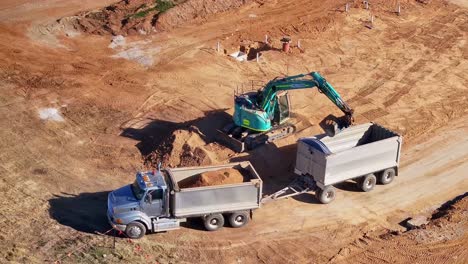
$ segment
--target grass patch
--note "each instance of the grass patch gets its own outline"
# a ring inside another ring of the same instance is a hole
[[[171,1],[161,0],[157,0],[155,1],[157,5],[156,7],[159,11],[161,13],[165,12],[171,8],[175,6],[173,2]]]
[[[155,6],[153,7],[147,8],[136,13],[128,17],[131,18],[142,18],[146,17],[149,13],[154,11],[158,11],[159,14],[163,13],[175,6],[175,5],[172,1],[166,0],[155,0]],[[146,7],[145,3],[141,8],[145,8]]]

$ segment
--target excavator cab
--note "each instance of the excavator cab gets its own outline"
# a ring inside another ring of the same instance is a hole
[[[282,124],[287,120],[290,118],[290,102],[288,94],[286,91],[282,91],[277,93],[276,97],[275,112],[274,110],[273,124],[277,125]]]

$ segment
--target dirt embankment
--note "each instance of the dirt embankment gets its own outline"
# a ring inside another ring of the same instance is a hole
[[[430,218],[428,223],[418,228],[403,232],[395,231],[391,231],[381,234],[366,234],[348,246],[341,249],[330,261],[333,263],[344,263],[365,262],[378,259],[379,262],[392,263],[406,263],[424,259],[424,263],[465,263],[468,259],[468,250],[466,246],[468,243],[468,234],[466,231],[468,227],[468,193],[466,193],[448,202],[434,212]]]
[[[64,21],[72,24],[74,28],[80,31],[92,34],[105,35],[107,34],[120,35],[150,34],[158,30],[168,30],[180,26],[197,18],[203,18],[208,15],[223,12],[234,9],[254,0],[219,0],[215,1],[209,0],[124,0],[115,4],[108,6],[101,10],[80,13],[73,17],[64,18],[58,21]]]
[[[215,1],[211,0],[189,0],[175,7],[160,15],[155,25],[158,30],[166,30],[174,28],[182,25],[196,18],[203,18],[210,14],[214,14],[238,8],[245,4],[254,1],[252,0],[219,0]]]
[[[117,35],[142,34],[151,32],[154,18],[159,12],[160,6],[153,0],[124,0],[112,5],[108,6],[101,10],[82,13],[78,14],[71,22],[76,29],[87,33],[103,35],[108,34]]]

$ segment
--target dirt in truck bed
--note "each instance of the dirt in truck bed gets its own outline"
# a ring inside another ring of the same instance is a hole
[[[232,168],[228,168],[226,169],[222,169],[214,171],[205,172],[188,178],[178,182],[179,188],[189,188],[211,186],[215,186],[220,185],[241,183],[247,180],[248,178],[244,176],[247,172],[244,170],[240,170]],[[245,171],[242,174],[241,171]]]
[[[273,263],[468,263],[466,252],[466,203],[454,205],[456,210],[422,228],[409,231],[400,222],[422,214],[430,219],[435,208],[468,190],[468,89],[468,2],[464,0],[370,0],[368,10],[361,0],[276,0],[250,1],[228,0],[182,0],[162,14],[153,9],[159,0],[1,0],[0,5],[0,225],[0,263]],[[312,193],[265,204],[255,212],[248,226],[236,230],[227,226],[216,232],[206,232],[196,223],[186,223],[181,229],[129,241],[121,236],[115,239],[106,218],[108,192],[133,182],[135,171],[148,168],[211,165],[250,161],[264,182],[263,193],[270,194],[285,187],[294,177],[296,142],[299,138],[324,133],[319,124],[328,115],[342,116],[341,111],[316,89],[290,91],[292,122],[297,127],[296,134],[239,155],[215,142],[215,132],[232,119],[234,91],[249,90],[255,83],[264,84],[278,76],[301,74],[318,70],[354,110],[356,124],[376,122],[402,135],[404,140],[398,177],[390,185],[378,185],[369,193],[359,192],[354,184],[340,183],[335,201],[328,205],[318,204]],[[250,47],[249,53],[260,52],[259,60],[240,62],[226,55],[239,51],[243,47]],[[290,53],[281,52],[283,36],[291,37]],[[73,22],[81,18],[86,30]],[[399,2],[402,13],[396,13]]]

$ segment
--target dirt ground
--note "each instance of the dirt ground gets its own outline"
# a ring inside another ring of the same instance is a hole
[[[0,213],[0,262],[27,263],[59,262],[64,263],[270,263],[383,262],[468,263],[466,198],[459,198],[446,215],[435,212],[443,203],[466,194],[468,187],[468,42],[468,2],[401,0],[402,11],[400,17],[395,13],[397,1],[371,0],[371,10],[366,10],[360,1],[352,1],[349,13],[343,12],[345,0],[250,1],[218,12],[206,11],[203,16],[184,17],[184,23],[173,22],[174,27],[150,34],[137,34],[120,38],[90,34],[77,30],[70,21],[75,15],[109,6],[117,1],[43,0],[5,0],[0,3]],[[234,230],[227,227],[217,232],[206,232],[197,220],[190,221],[180,230],[146,236],[138,241],[116,238],[110,233],[105,214],[107,192],[132,181],[136,170],[147,168],[161,161],[170,166],[212,164],[250,160],[264,181],[264,193],[270,193],[284,187],[293,177],[295,142],[299,137],[323,133],[318,123],[329,114],[340,115],[339,110],[315,89],[291,92],[292,106],[298,131],[295,135],[244,154],[236,154],[214,142],[215,129],[227,122],[233,110],[234,89],[250,89],[253,83],[263,83],[279,75],[291,75],[319,70],[355,110],[357,123],[373,121],[400,132],[404,137],[400,174],[393,184],[378,187],[370,193],[360,193],[352,183],[339,184],[336,201],[328,205],[318,204],[311,194],[266,204],[256,211],[249,226]],[[266,34],[274,48],[263,51],[259,61],[238,62],[225,55],[238,50],[241,45],[261,46]],[[401,222],[417,214],[435,219],[421,229],[406,231]],[[280,40],[285,34],[293,39],[292,51],[287,54],[280,52]],[[375,17],[372,30],[368,26],[371,15]],[[222,51],[215,52],[218,40]],[[296,47],[298,39],[302,50]]]

